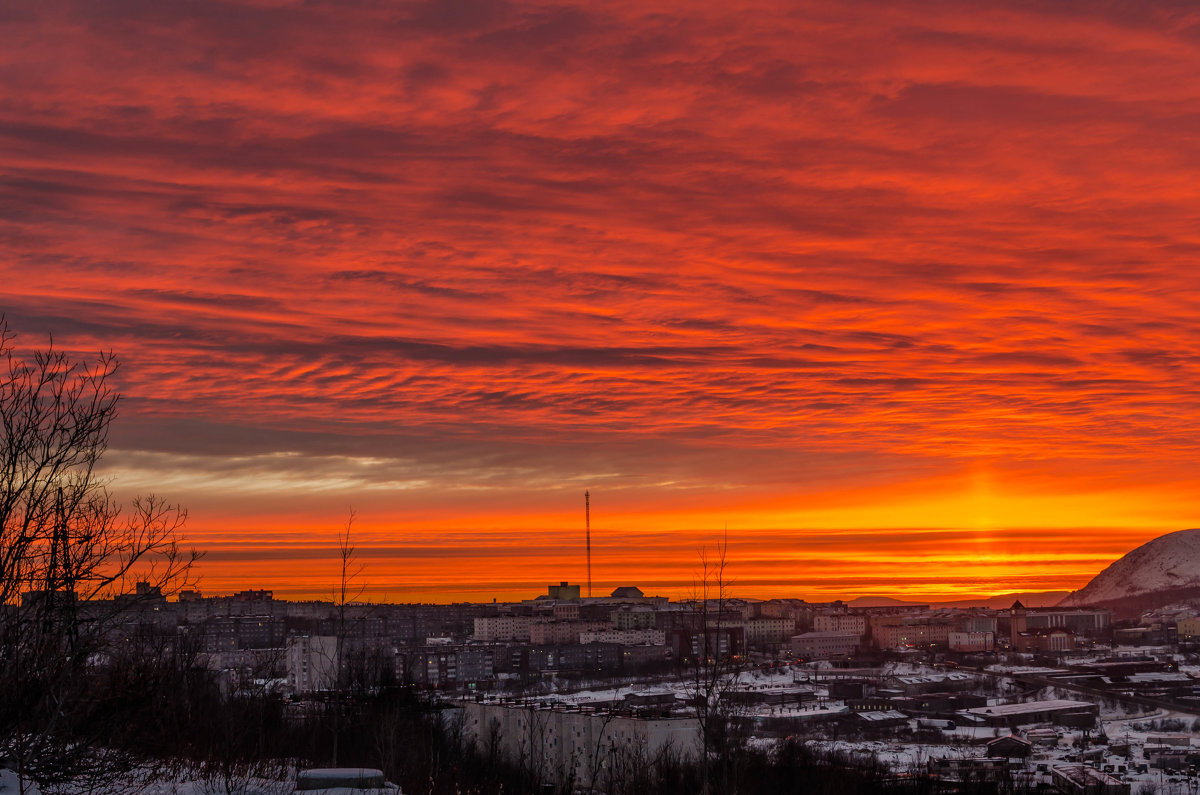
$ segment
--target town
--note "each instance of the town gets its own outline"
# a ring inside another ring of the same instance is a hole
[[[188,645],[228,692],[272,687],[300,711],[348,689],[410,688],[477,747],[488,746],[544,783],[589,782],[587,790],[604,791],[603,778],[619,768],[613,755],[698,757],[713,740],[706,735],[720,719],[723,743],[764,744],[786,739],[833,758],[876,766],[893,786],[917,780],[952,788],[966,784],[1064,792],[1196,792],[1200,750],[1192,745],[1200,727],[1200,615],[1194,608],[1162,608],[1123,618],[1106,608],[1068,607],[946,608],[900,603],[872,606],[785,599],[712,598],[674,601],[625,585],[605,596],[583,597],[580,586],[561,581],[535,597],[510,603],[380,604],[282,600],[261,589],[210,598],[188,589],[171,602],[145,583],[127,598],[114,629],[125,644],[154,637]]]

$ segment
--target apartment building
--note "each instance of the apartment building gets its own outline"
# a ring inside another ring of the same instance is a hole
[[[787,643],[795,633],[796,627],[795,621],[790,618],[761,617],[747,620],[745,624],[745,634],[747,645],[762,645]]]
[[[290,638],[287,643],[286,652],[288,682],[295,693],[308,693],[328,690],[335,684],[337,669],[337,638],[333,636],[314,636],[301,635]]]
[[[525,616],[503,614],[474,618],[474,638],[479,641],[493,642],[504,641],[513,641],[530,642],[531,628],[534,619],[530,616]]]
[[[624,646],[635,645],[666,645],[666,632],[659,629],[598,629],[579,633],[578,642],[582,644],[599,643],[616,643]]]
[[[867,619],[865,615],[845,613],[826,613],[813,616],[813,631],[820,632],[830,632],[853,633],[861,636],[866,633],[867,625]]]
[[[600,621],[557,621],[549,619],[534,619],[529,626],[529,642],[536,645],[553,644],[579,643],[581,633],[610,629],[608,622]]]

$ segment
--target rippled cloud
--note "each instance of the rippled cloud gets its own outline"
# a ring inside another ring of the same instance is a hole
[[[287,528],[335,527],[347,504],[360,506],[364,531],[404,539],[445,531],[443,544],[370,542],[385,577],[419,595],[448,579],[403,561],[433,547],[504,594],[524,588],[519,561],[499,580],[450,527],[482,535],[574,528],[578,491],[605,492],[624,532],[653,531],[689,550],[722,524],[804,534],[804,527],[885,528],[869,544],[903,551],[906,528],[1077,527],[1052,543],[1093,556],[1079,567],[1016,551],[979,578],[949,564],[923,571],[912,593],[1001,589],[1004,576],[1045,587],[1078,587],[1094,568],[1155,533],[1194,523],[1200,411],[1197,240],[1200,16],[1188,4],[878,3],[419,3],[126,2],[7,5],[0,17],[0,307],[25,344],[119,352],[125,405],[108,464],[118,487],[179,494],[192,508],[192,531],[223,586],[273,549],[288,555]],[[850,565],[864,540],[830,556],[831,579],[759,552],[743,556],[747,584],[825,594],[876,589],[877,564]],[[642,582],[682,583],[654,548],[629,571]],[[1093,527],[1123,528],[1125,543],[1094,540]],[[229,538],[230,528],[255,537],[254,553]],[[297,504],[321,521],[292,525]]]

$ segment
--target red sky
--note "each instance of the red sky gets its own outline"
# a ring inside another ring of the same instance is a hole
[[[550,581],[582,579],[582,491],[593,492],[597,588],[636,583],[653,592],[684,594],[702,548],[729,527],[730,572],[741,595],[851,596],[868,593],[929,597],[1079,587],[1107,563],[1153,535],[1199,524],[1200,16],[1191,3],[683,3],[87,2],[0,5],[0,307],[25,344],[118,352],[125,403],[105,466],[119,493],[154,492],[188,505],[208,593],[261,585],[289,595],[328,595],[337,569],[332,545],[352,505],[371,598],[442,600],[535,595]]]

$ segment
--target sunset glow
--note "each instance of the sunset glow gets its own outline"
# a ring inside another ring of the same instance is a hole
[[[23,347],[116,352],[124,401],[104,467],[120,495],[153,492],[189,507],[188,540],[207,552],[201,570],[205,594],[261,586],[287,597],[329,597],[337,573],[336,536],[352,508],[367,598],[395,601],[530,598],[558,580],[583,581],[583,491],[591,490],[596,592],[637,584],[650,594],[687,595],[703,549],[728,534],[729,570],[738,596],[947,598],[1079,588],[1114,559],[1158,534],[1200,525],[1200,13],[1188,4],[737,3],[333,2],[75,3],[0,6],[0,307]]]

